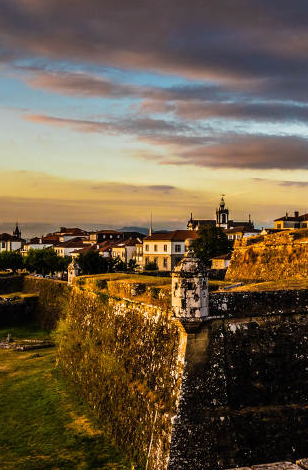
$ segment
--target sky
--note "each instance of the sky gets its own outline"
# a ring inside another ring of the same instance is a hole
[[[296,210],[308,212],[307,190],[308,186],[308,2],[284,0],[105,0],[0,0],[0,227],[8,227],[17,220],[26,231],[34,232],[50,226],[119,227],[130,225],[148,226],[151,210],[155,228],[184,228],[192,211],[194,218],[212,218],[223,192],[233,220],[246,220],[250,213],[257,226],[273,226],[273,219]]]

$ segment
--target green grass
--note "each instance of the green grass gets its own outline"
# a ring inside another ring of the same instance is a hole
[[[131,468],[126,460],[107,442],[98,426],[87,405],[71,393],[63,380],[55,371],[55,348],[23,352],[18,352],[10,350],[0,350],[0,470],[56,470],[60,469],[71,470],[90,470],[94,469],[109,470],[127,470]],[[36,330],[11,328],[0,330],[0,336],[4,335],[9,331],[15,338],[36,337],[40,339],[49,333]]]
[[[19,326],[5,327],[0,328],[0,340],[7,337],[9,333],[11,334],[13,339],[29,339],[50,340],[50,332],[41,329],[37,324],[34,323],[26,326]]]

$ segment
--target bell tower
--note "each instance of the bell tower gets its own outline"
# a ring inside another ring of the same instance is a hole
[[[229,209],[227,209],[225,205],[224,194],[222,194],[221,197],[220,204],[218,209],[216,209],[216,225],[217,227],[228,228],[229,216]]]
[[[21,238],[21,232],[18,225],[18,222],[16,222],[16,224],[15,228],[13,232],[13,236],[18,237],[16,238]]]

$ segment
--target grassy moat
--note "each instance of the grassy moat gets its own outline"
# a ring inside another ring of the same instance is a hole
[[[104,437],[88,407],[77,397],[73,396],[55,370],[55,348],[20,352],[0,349],[0,470],[54,470],[63,469],[90,470],[94,469],[109,470],[127,470],[131,468],[125,458],[108,443]],[[48,333],[34,328],[8,328],[0,330],[0,339],[4,339],[9,331],[14,339],[48,339]]]

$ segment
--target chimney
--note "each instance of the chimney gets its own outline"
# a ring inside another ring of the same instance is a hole
[[[299,212],[297,211],[296,212],[295,210],[294,215],[297,219],[299,216]]]

